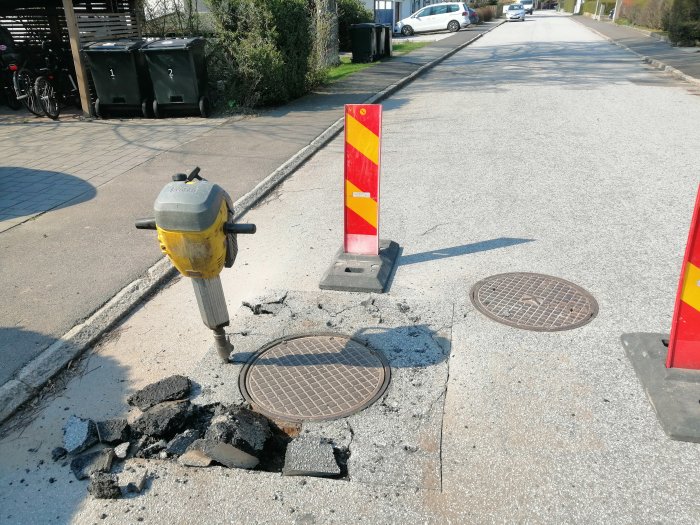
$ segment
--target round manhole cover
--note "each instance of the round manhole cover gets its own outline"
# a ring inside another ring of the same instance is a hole
[[[335,335],[307,335],[281,339],[268,344],[255,354],[244,367],[239,377],[239,385],[243,395],[257,411],[271,418],[288,421],[325,420],[343,417],[354,413],[372,404],[385,392],[390,379],[390,368],[382,355],[352,338]]]
[[[587,292],[573,283],[555,277],[532,273],[507,273],[490,277],[475,284],[471,291],[471,300],[477,309],[494,320],[514,327],[539,331],[554,331],[570,329],[584,325],[594,318],[598,311],[598,305],[594,298]]]

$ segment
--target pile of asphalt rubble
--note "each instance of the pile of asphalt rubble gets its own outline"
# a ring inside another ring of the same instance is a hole
[[[71,456],[70,468],[78,479],[90,479],[88,490],[95,498],[116,498],[143,491],[149,479],[147,469],[135,469],[127,463],[130,458],[156,459],[176,462],[187,467],[206,467],[217,464],[228,468],[257,469],[289,475],[298,475],[341,478],[346,474],[347,450],[337,449],[331,443],[320,438],[304,437],[291,438],[269,419],[245,407],[216,403],[208,405],[196,405],[189,402],[191,383],[187,377],[175,375],[148,386],[129,397],[128,403],[142,411],[141,415],[130,424],[124,418],[97,422],[71,415],[64,428],[63,446],[53,450],[52,455],[55,461]],[[124,461],[124,467],[119,474],[112,473],[118,461]]]

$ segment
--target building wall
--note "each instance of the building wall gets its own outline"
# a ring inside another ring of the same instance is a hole
[[[364,5],[369,9],[375,13],[375,21],[385,22],[382,18],[388,16],[384,13],[378,13],[378,11],[390,11],[392,20],[394,23],[404,18],[408,17],[415,12],[425,6],[441,2],[447,0],[410,0],[394,1],[372,0],[362,0]]]

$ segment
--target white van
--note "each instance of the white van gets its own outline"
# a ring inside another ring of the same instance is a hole
[[[442,3],[426,6],[409,17],[402,20],[397,23],[394,29],[395,33],[401,33],[406,36],[410,36],[417,32],[429,31],[447,30],[451,32],[455,32],[470,25],[469,11],[465,3]]]
[[[519,2],[524,8],[526,12],[526,13],[531,15],[533,14],[534,4],[534,0],[520,0]]]

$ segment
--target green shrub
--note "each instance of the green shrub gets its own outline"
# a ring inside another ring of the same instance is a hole
[[[567,11],[565,12],[573,13],[573,12],[575,5],[575,0],[559,0],[559,4],[562,10]]]
[[[491,6],[482,6],[475,9],[475,10],[479,16],[481,22],[488,22],[494,18],[494,13],[495,9]]]
[[[609,0],[598,3],[596,0],[587,0],[583,5],[582,11],[585,13],[598,14],[596,7],[599,11],[601,4],[603,7],[602,15],[607,15],[615,6],[615,0]]]
[[[351,51],[350,30],[350,26],[354,24],[373,21],[373,12],[365,7],[363,3],[359,0],[338,0],[337,6],[338,12],[338,29],[339,47],[341,51]]]
[[[229,105],[249,107],[282,103],[303,94],[307,87],[307,77],[313,45],[312,20],[307,0],[208,0],[215,23],[213,40],[210,44],[209,71],[211,80],[222,93]]]
[[[700,40],[700,0],[675,0],[670,12],[668,23],[669,38],[675,43],[690,46],[695,45],[696,41]]]
[[[626,19],[630,24],[653,29],[668,30],[668,18],[673,0],[628,0],[621,3],[619,16]]]

